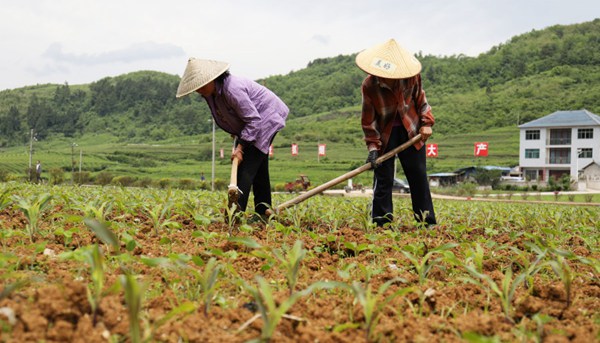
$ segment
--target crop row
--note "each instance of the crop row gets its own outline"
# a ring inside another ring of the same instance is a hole
[[[381,230],[370,222],[368,199],[315,197],[265,221],[251,214],[237,214],[225,208],[225,194],[199,191],[115,188],[39,186],[0,183],[0,279],[4,285],[0,298],[0,324],[6,337],[25,334],[24,315],[13,309],[20,294],[29,296],[45,282],[60,283],[52,269],[67,270],[73,280],[84,285],[87,305],[81,315],[89,315],[93,327],[103,326],[110,340],[153,341],[195,341],[195,334],[178,327],[176,322],[196,317],[209,323],[216,316],[248,308],[255,316],[230,321],[230,328],[218,330],[219,338],[240,341],[255,338],[265,341],[272,339],[314,340],[316,333],[351,337],[360,333],[368,341],[397,341],[405,332],[399,329],[408,320],[444,323],[430,329],[439,338],[477,340],[486,337],[504,340],[541,340],[551,335],[598,339],[599,301],[595,295],[600,281],[598,211],[591,207],[443,201],[435,203],[440,224],[433,230],[413,224],[409,202],[400,198],[395,203],[395,222]],[[502,324],[491,332],[456,321],[462,316],[482,316],[496,313]],[[121,298],[129,325],[126,331],[108,322],[109,299]],[[333,312],[311,310],[311,306],[326,303],[335,304]],[[568,325],[574,319],[587,335]],[[169,304],[157,307],[157,298]],[[50,317],[48,326],[56,325],[56,319]],[[277,195],[275,201],[285,200],[286,195]],[[292,333],[283,330],[292,322]],[[534,300],[546,305],[532,306]]]

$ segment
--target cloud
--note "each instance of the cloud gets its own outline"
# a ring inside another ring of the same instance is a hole
[[[130,63],[148,60],[164,59],[185,56],[184,50],[180,47],[166,43],[157,43],[149,41],[147,42],[135,43],[123,49],[94,54],[85,54],[64,53],[61,43],[52,43],[43,54],[42,56],[49,59],[54,62],[64,64],[87,65],[94,65],[116,63]]]
[[[315,41],[323,45],[329,45],[330,41],[330,39],[328,36],[317,34],[316,34],[311,37],[311,41]]]

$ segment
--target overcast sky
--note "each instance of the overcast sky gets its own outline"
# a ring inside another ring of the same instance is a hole
[[[590,21],[600,16],[600,0],[411,0],[262,0],[189,0],[169,1],[147,0],[0,0],[0,41],[2,45],[0,56],[0,90],[47,83],[67,83],[71,85],[95,82],[101,78],[142,70],[153,70],[181,75],[190,56],[231,62],[231,73],[256,79],[283,74],[304,68],[311,60],[350,54],[393,38],[410,51],[438,55],[462,54],[475,56],[517,35],[557,24],[571,24]]]

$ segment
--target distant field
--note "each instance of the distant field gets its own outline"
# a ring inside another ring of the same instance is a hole
[[[42,162],[45,172],[55,168],[61,168],[66,171],[66,179],[70,178],[71,167],[77,172],[81,163],[82,171],[88,171],[93,175],[103,169],[117,175],[128,175],[153,179],[168,178],[181,178],[199,179],[202,171],[209,180],[211,176],[212,134],[206,134],[143,144],[129,144],[121,142],[109,135],[89,136],[73,139],[54,137],[34,143],[33,165],[37,159]],[[300,174],[307,174],[314,185],[322,184],[359,166],[365,162],[366,154],[356,108],[346,111],[288,120],[288,126],[274,140],[274,157],[270,163],[271,180],[273,185],[294,180]],[[465,133],[454,136],[442,136],[434,134],[429,143],[438,143],[439,157],[428,159],[429,173],[452,171],[467,166],[483,166],[487,165],[512,166],[518,164],[518,128],[510,127],[474,133]],[[29,144],[18,147],[0,149],[0,169],[16,175],[25,175],[29,160]],[[232,143],[231,137],[217,129],[215,179],[228,180],[230,173],[229,153]],[[480,141],[489,142],[489,157],[473,158],[473,144]],[[371,184],[372,173],[366,172],[353,179],[355,183]],[[327,156],[318,159],[317,148],[319,143],[326,144]],[[291,143],[299,144],[299,156],[291,156]],[[225,159],[219,157],[220,149],[224,150]],[[401,167],[397,168],[399,177],[403,177]]]

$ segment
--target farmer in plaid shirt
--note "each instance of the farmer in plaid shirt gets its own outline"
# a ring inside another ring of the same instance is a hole
[[[426,152],[423,146],[432,133],[432,127],[435,121],[423,90],[420,73],[422,65],[413,55],[397,44],[395,40],[391,40],[363,51],[356,56],[356,63],[359,68],[369,74],[362,83],[362,127],[369,152],[367,162],[372,164],[374,175],[372,210],[373,222],[380,226],[393,221],[392,189],[394,176],[394,157],[377,165],[375,161],[381,155],[401,145],[419,133],[423,139],[397,155],[400,161],[410,187],[413,211],[416,220],[429,226],[437,224],[426,172]]]

